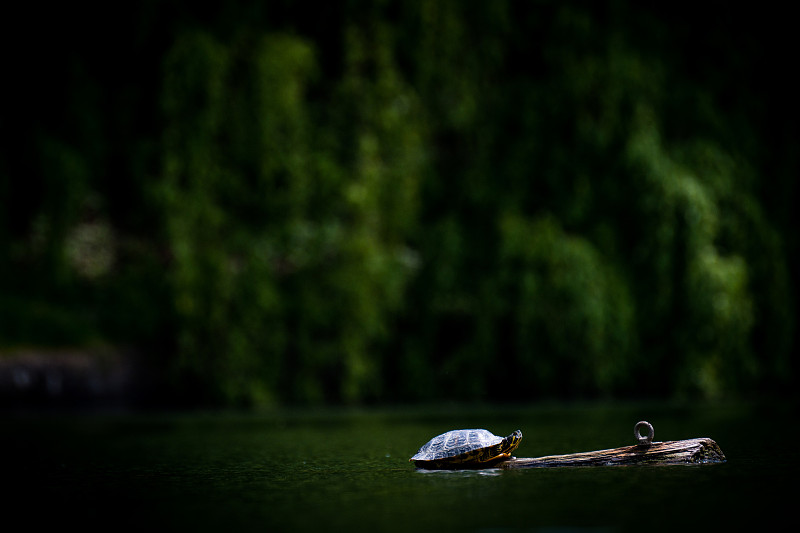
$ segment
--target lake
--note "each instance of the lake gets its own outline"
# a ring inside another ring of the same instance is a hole
[[[143,530],[238,531],[517,531],[566,532],[767,529],[792,515],[796,498],[783,489],[796,480],[797,467],[793,459],[797,406],[778,403],[725,405],[644,403],[604,405],[591,404],[516,406],[437,406],[404,408],[288,410],[263,413],[214,412],[168,413],[3,413],[0,452],[3,463],[3,485],[11,493],[0,500],[5,520],[30,528],[76,526],[84,530],[139,528]],[[596,450],[634,444],[633,427],[638,420],[647,420],[654,425],[656,441],[709,437],[717,442],[728,459],[725,464],[681,466],[584,467],[543,469],[427,472],[416,470],[408,460],[428,439],[449,429],[482,427],[503,436],[518,428],[525,434],[515,456],[528,457]]]

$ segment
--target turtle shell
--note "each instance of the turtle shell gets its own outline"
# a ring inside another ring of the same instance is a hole
[[[409,459],[419,467],[424,468],[478,468],[488,466],[511,457],[511,453],[519,444],[523,435],[519,429],[505,438],[496,435],[484,429],[463,429],[450,431],[435,437],[421,447],[417,453]]]

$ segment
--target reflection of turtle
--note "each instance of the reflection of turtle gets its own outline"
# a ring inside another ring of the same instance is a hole
[[[522,432],[517,430],[505,438],[499,437],[484,429],[466,429],[450,431],[433,438],[427,443],[410,459],[418,468],[435,469],[447,469],[480,468],[490,466],[510,458],[512,453],[518,446],[522,438]]]

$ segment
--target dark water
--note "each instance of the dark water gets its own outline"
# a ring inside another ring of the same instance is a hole
[[[279,412],[266,414],[217,413],[66,415],[0,415],[3,425],[0,449],[3,465],[2,484],[10,492],[0,502],[4,518],[26,526],[77,526],[91,530],[135,527],[150,530],[224,531],[338,531],[371,529],[377,531],[635,531],[765,529],[793,515],[796,500],[789,488],[798,475],[794,457],[797,407],[784,405],[678,406],[653,404],[616,406],[539,406],[523,408],[417,408],[405,410]],[[721,465],[425,472],[416,470],[407,460],[430,437],[453,428],[484,427],[502,436],[520,428],[525,436],[516,456],[527,457],[595,450],[633,444],[633,424],[643,418],[655,425],[655,441],[711,436],[729,459]]]

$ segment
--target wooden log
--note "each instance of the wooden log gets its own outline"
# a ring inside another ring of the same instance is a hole
[[[512,458],[495,466],[499,468],[509,469],[516,468],[566,467],[575,466],[611,466],[634,465],[665,465],[722,463],[727,460],[715,441],[709,438],[696,438],[684,440],[646,443],[612,449],[532,458]]]

